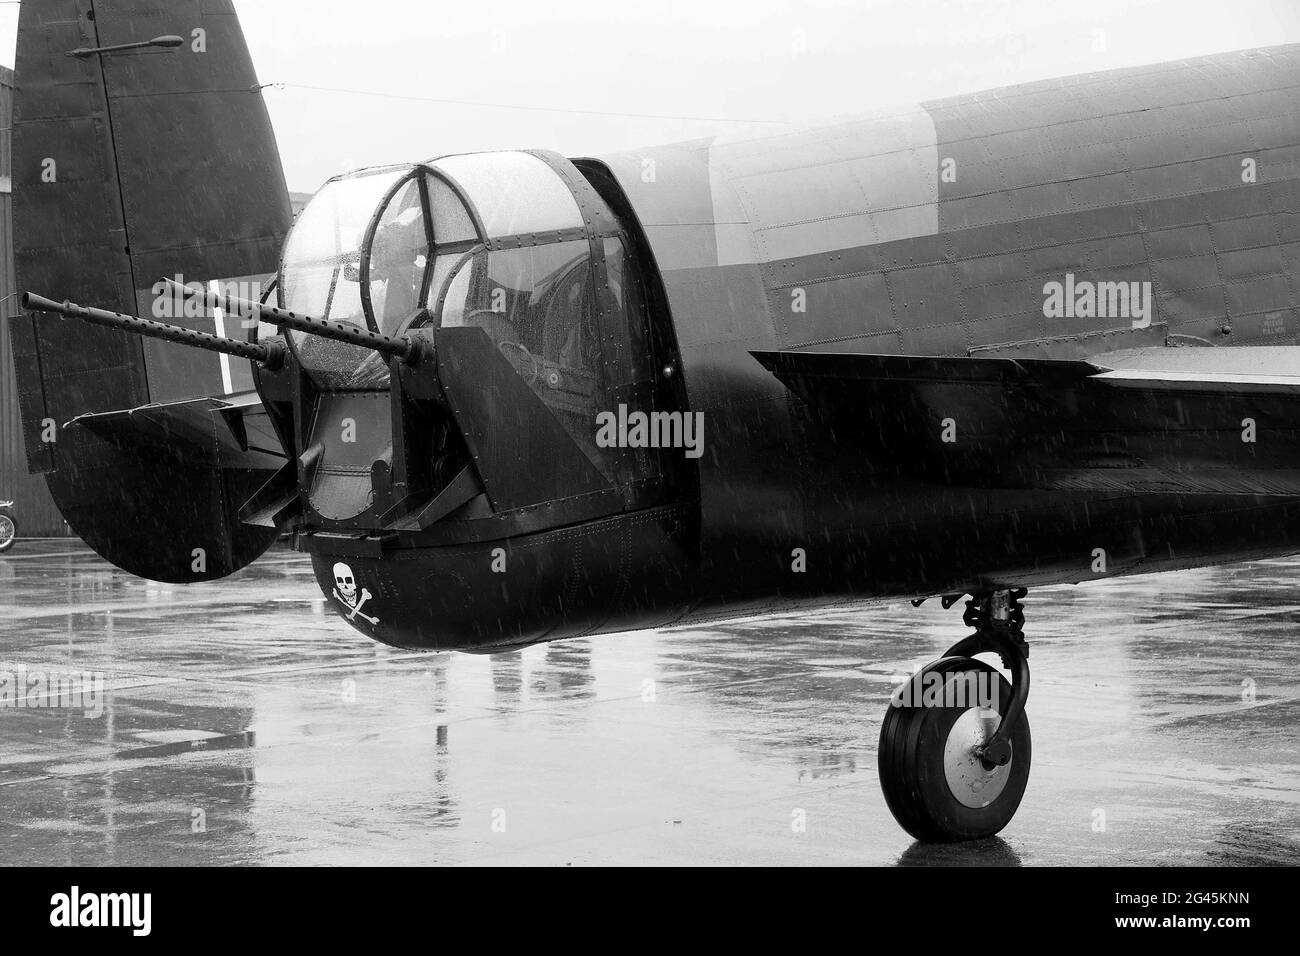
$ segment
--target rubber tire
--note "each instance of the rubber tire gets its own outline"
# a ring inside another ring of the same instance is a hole
[[[16,520],[11,513],[7,511],[0,512],[12,523],[14,531],[12,537],[7,541],[0,540],[0,553],[3,553],[11,549],[16,543],[18,536],[18,525]]]
[[[999,795],[989,806],[977,809],[964,806],[952,795],[943,768],[944,748],[951,728],[966,707],[891,706],[882,724],[878,754],[878,768],[885,800],[898,823],[916,839],[927,842],[955,842],[981,839],[995,835],[1009,823],[1018,808],[1029,778],[1032,756],[1031,734],[1027,716],[1022,713],[1012,734],[1012,761],[1003,769],[1012,775]],[[950,657],[931,664],[911,679],[918,683],[927,672],[954,673],[969,670],[982,670],[999,675],[999,711],[1004,713],[1011,700],[1011,685],[991,666],[974,658]]]

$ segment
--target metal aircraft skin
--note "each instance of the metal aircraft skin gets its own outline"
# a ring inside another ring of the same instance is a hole
[[[977,631],[926,673],[987,673],[973,654],[996,650],[1016,679],[994,727],[975,727],[960,708],[938,732],[910,705],[892,709],[881,738],[882,782],[899,822],[927,840],[996,833],[1013,814],[1029,771],[1022,588],[1291,553],[1299,549],[1300,322],[1300,46],[1273,47],[1054,80],[917,104],[849,122],[778,128],[574,161],[544,150],[456,155],[343,175],[324,186],[289,231],[283,176],[251,64],[229,4],[124,0],[90,20],[91,0],[58,0],[21,14],[14,166],[20,288],[44,295],[13,321],[29,453],[73,527],[108,561],[167,582],[210,580],[243,568],[284,532],[308,554],[328,603],[367,637],[400,647],[491,652],[548,640],[882,598],[972,595],[965,621]],[[277,273],[275,298],[263,308],[154,283],[175,274],[189,282]],[[920,765],[960,733],[992,800],[959,792],[964,772],[945,765],[949,789],[935,796]],[[249,390],[230,371],[245,360],[179,349],[156,336],[229,352],[233,315],[260,318]],[[187,45],[143,54],[50,55],[171,33]],[[65,299],[219,335],[208,339],[62,304]],[[131,326],[140,338],[72,320]]]

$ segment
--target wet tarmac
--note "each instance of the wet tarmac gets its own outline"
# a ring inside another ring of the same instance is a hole
[[[58,706],[0,706],[0,863],[29,865],[244,864],[1294,864],[1300,862],[1300,558],[1035,591],[1026,602],[1032,666],[1033,773],[1019,813],[999,839],[948,847],[919,846],[895,825],[879,792],[875,750],[892,676],[928,661],[961,636],[960,605],[944,612],[936,602],[805,614],[565,642],[493,658],[406,653],[371,644],[327,611],[304,556],[277,550],[225,583],[186,587],[151,584],[120,573],[73,542],[24,542],[0,560],[0,675],[102,674],[103,698],[35,698]]]

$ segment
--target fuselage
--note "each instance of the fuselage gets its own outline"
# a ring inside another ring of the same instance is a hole
[[[606,480],[571,496],[560,478],[547,494],[495,502],[491,491],[421,529],[385,530],[358,509],[344,522],[308,508],[298,538],[345,617],[352,608],[337,592],[339,564],[370,594],[359,629],[386,643],[444,649],[489,650],[543,640],[814,604],[1064,582],[1294,551],[1298,511],[1284,499],[1235,495],[1115,494],[976,487],[917,479],[894,461],[869,460],[822,423],[749,353],[776,349],[917,355],[1077,358],[1131,346],[1295,344],[1300,324],[1296,263],[1300,255],[1299,47],[1283,47],[1038,83],[922,104],[854,121],[664,146],[576,162],[541,153],[583,210],[585,227],[551,237],[613,254],[617,236],[644,298],[638,314],[595,300],[596,334],[652,356],[654,367],[603,387],[598,369],[587,393],[560,407],[538,380],[550,366],[540,350],[521,372]],[[629,450],[625,413],[640,408],[694,417],[701,427],[696,446]],[[309,430],[308,446],[339,428],[342,403],[388,402],[384,388],[369,397],[343,388]],[[516,444],[531,426],[496,407],[495,432],[481,444]],[[613,415],[620,444],[607,461],[596,436]],[[612,266],[595,256],[591,274],[597,291]],[[339,461],[343,447],[325,438],[324,458]],[[1098,546],[1111,556],[1101,573],[1091,559]],[[456,276],[443,272],[442,309]],[[495,310],[518,324],[513,303]]]

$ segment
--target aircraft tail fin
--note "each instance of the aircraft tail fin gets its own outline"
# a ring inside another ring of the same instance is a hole
[[[274,270],[292,215],[275,139],[237,16],[229,0],[44,0],[23,4],[19,21],[13,130],[14,251],[19,288],[155,318],[200,331],[246,338],[249,332],[209,308],[173,308],[181,299],[156,293],[159,278],[180,275],[187,282],[244,280],[244,296]],[[268,477],[266,455],[231,445],[223,427],[191,429],[195,400],[239,401],[253,389],[252,371],[244,360],[122,334],[47,314],[17,314],[10,319],[29,467],[45,474],[55,501],[74,530],[107,559],[137,574],[161,580],[191,581],[223,576],[254,559],[275,539],[274,531],[240,526],[237,509]],[[143,417],[126,413],[147,405],[169,408]],[[116,412],[111,429],[87,416]],[[187,436],[170,446],[155,440],[160,433]],[[260,409],[241,406],[240,417],[253,421]],[[95,427],[63,428],[74,419]]]

